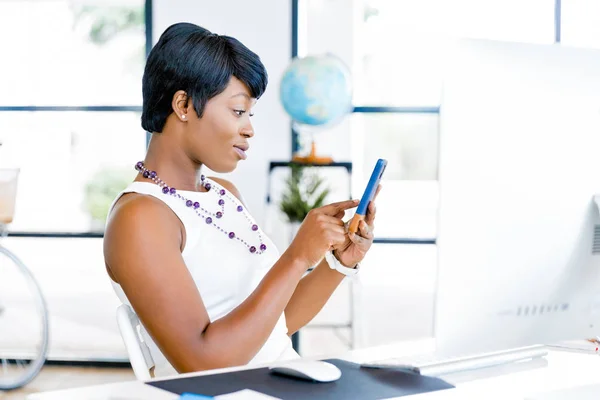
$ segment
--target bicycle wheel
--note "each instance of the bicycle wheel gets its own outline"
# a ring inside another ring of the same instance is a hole
[[[0,390],[10,390],[22,387],[36,377],[45,363],[48,348],[49,334],[48,312],[44,298],[38,284],[29,270],[12,252],[0,245]]]

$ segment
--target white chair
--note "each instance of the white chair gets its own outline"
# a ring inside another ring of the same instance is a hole
[[[149,349],[142,336],[141,331],[141,324],[137,316],[131,307],[123,303],[117,310],[117,321],[121,335],[123,340],[135,375],[138,380],[148,380],[152,378],[151,370],[152,372],[155,365]]]

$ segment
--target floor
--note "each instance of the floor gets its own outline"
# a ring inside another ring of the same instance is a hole
[[[72,367],[62,366],[45,366],[40,373],[26,388],[8,392],[0,392],[0,400],[10,400],[25,399],[27,395],[34,393],[94,385],[124,381],[134,380],[135,377],[131,369],[125,368]]]

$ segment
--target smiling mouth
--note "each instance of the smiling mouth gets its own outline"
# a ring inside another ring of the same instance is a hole
[[[247,155],[245,151],[238,147],[234,147],[235,150],[243,161],[244,160],[247,158]]]

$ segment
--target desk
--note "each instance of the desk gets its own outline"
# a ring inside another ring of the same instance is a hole
[[[600,384],[600,356],[589,354],[551,350],[546,358],[547,362],[539,359],[536,364],[528,365],[514,364],[475,371],[449,375],[441,378],[455,385],[456,389],[433,392],[426,394],[402,397],[401,400],[426,400],[501,399],[520,400],[532,398],[539,393],[592,384]],[[138,381],[132,381],[29,395],[28,400],[78,400],[82,399],[95,400],[125,400],[175,400],[179,396],[150,386]],[[396,344],[352,351],[342,355],[332,356],[355,362],[363,362],[391,357],[429,352],[435,347],[432,339],[412,342],[404,342]],[[243,366],[214,371],[186,374],[181,376],[198,376],[243,369]]]

